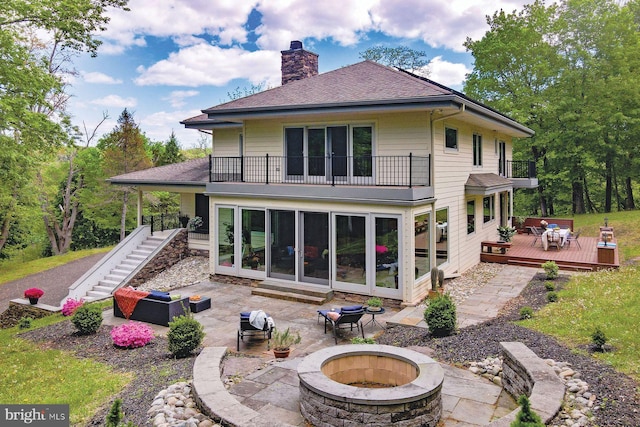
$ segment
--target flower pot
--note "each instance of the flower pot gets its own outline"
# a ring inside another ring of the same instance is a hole
[[[31,305],[36,305],[38,302],[39,298],[28,298]]]
[[[275,358],[284,358],[288,357],[290,353],[290,349],[283,350],[279,350],[275,349],[273,351]]]
[[[368,311],[373,312],[380,312],[382,309],[382,307],[380,307],[368,306]]]

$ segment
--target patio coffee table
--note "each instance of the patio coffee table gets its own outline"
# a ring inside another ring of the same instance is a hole
[[[379,322],[375,320],[375,316],[378,315],[384,314],[386,310],[382,307],[378,310],[370,310],[369,307],[365,308],[365,313],[369,314],[372,316],[370,320],[363,325],[363,328],[369,324],[376,325],[382,329],[384,329],[384,328]]]
[[[190,311],[193,313],[197,313],[204,310],[211,308],[211,298],[209,297],[202,297],[200,300],[196,301],[189,301]]]

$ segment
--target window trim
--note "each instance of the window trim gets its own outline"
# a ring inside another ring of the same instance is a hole
[[[495,196],[493,193],[492,195],[488,195],[483,197],[483,223],[485,224],[495,220]],[[489,216],[485,215],[485,209],[488,208],[489,210]],[[488,200],[488,206],[484,205]]]
[[[473,133],[472,138],[472,146],[473,166],[480,168],[483,166],[483,140],[482,135],[477,133]]]
[[[458,129],[450,126],[445,125],[444,134],[444,146],[445,150],[455,152],[459,151],[459,142]],[[448,146],[448,142],[447,133],[448,131],[452,131],[455,132],[455,146],[453,147]]]

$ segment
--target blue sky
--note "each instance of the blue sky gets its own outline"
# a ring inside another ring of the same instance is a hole
[[[291,40],[301,40],[305,49],[319,54],[319,68],[321,73],[361,61],[358,54],[371,46],[405,46],[426,52],[429,61],[428,72],[431,79],[455,89],[461,89],[466,74],[472,70],[474,60],[462,45],[466,38],[480,39],[487,30],[486,17],[500,9],[511,12],[530,2],[521,0],[296,0],[129,0],[130,12],[110,11],[111,22],[100,37],[103,41],[96,58],[81,56],[73,60],[78,75],[70,81],[69,91],[73,96],[68,107],[75,124],[93,129],[106,111],[110,117],[99,129],[99,135],[111,131],[123,109],[128,108],[147,136],[156,141],[166,141],[174,130],[183,149],[195,146],[201,137],[197,131],[184,129],[180,121],[199,114],[200,110],[229,100],[228,94],[236,88],[249,88],[253,84],[274,87],[280,85],[280,51],[288,49]]]

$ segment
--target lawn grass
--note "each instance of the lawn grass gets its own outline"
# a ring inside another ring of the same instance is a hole
[[[113,395],[121,391],[132,379],[132,374],[116,373],[107,365],[88,359],[79,359],[64,351],[41,348],[36,344],[15,336],[19,331],[17,327],[0,330],[0,402],[7,404],[69,404],[71,425],[85,425],[100,407],[109,404]],[[42,327],[63,320],[63,315],[57,314],[32,321],[33,327]]]
[[[84,257],[99,253],[103,253],[112,249],[113,247],[102,248],[74,251],[61,255],[37,259],[25,262],[18,260],[9,260],[0,262],[0,286],[5,283],[23,278],[29,275],[38,273],[67,263]]]

